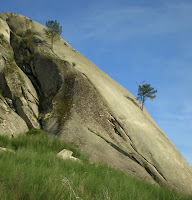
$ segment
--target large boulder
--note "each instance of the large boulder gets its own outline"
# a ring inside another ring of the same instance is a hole
[[[167,186],[186,193],[192,193],[192,170],[180,153],[154,121],[146,110],[141,111],[139,104],[135,97],[86,58],[69,45],[64,45],[65,41],[61,38],[53,43],[53,50],[50,49],[50,41],[46,37],[43,26],[21,15],[9,13],[1,13],[0,16],[8,25],[12,30],[10,43],[14,53],[14,58],[20,78],[12,73],[6,75],[4,70],[4,81],[0,80],[0,86],[3,90],[5,98],[10,98],[13,102],[18,114],[24,119],[28,127],[34,127],[38,122],[37,118],[39,109],[41,118],[38,118],[43,129],[51,135],[55,135],[64,140],[72,142],[78,146],[82,150],[88,153],[92,161],[103,161],[114,167],[118,168],[131,175],[133,175],[158,185]],[[7,48],[6,55],[12,53]],[[15,81],[13,85],[13,77]]]
[[[65,149],[64,149],[58,153],[57,156],[58,157],[63,159],[64,160],[69,159],[73,161],[76,161],[80,163],[82,162],[77,158],[73,156],[72,157],[73,152],[69,150]]]

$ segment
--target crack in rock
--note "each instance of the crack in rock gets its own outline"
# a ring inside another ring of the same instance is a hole
[[[159,176],[163,178],[163,180],[167,182],[166,178],[161,174],[155,166],[151,163],[135,149],[133,144],[131,144],[132,142],[131,137],[130,140],[131,141],[130,145],[134,151],[140,158],[141,159],[139,159],[134,156],[129,154],[113,143],[109,141],[103,137],[97,132],[92,130],[93,129],[88,128],[88,130],[96,135],[102,139],[110,145],[116,150],[122,154],[128,157],[135,162],[141,166],[144,167],[147,172],[158,184],[162,185],[162,181],[156,174],[156,173],[160,175]],[[121,124],[119,123],[118,123],[119,125]],[[154,167],[154,171],[153,169]]]

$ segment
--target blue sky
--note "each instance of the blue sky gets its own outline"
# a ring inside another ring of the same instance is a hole
[[[141,83],[144,80],[158,91],[156,99],[152,101],[148,100],[145,106],[153,118],[179,150],[192,167],[192,94],[191,90],[192,82],[192,24],[192,0],[163,0],[159,1],[155,0],[93,0],[45,0],[10,0],[8,1],[2,0],[0,10],[2,12],[8,11],[22,14],[44,25],[47,20],[57,20],[63,28],[63,32],[61,36],[76,49],[136,96],[138,87],[137,83]]]

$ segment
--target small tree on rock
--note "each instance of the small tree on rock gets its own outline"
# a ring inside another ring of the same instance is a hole
[[[155,88],[153,88],[149,85],[151,84],[141,84],[140,86],[139,84],[138,93],[137,95],[139,96],[137,98],[141,103],[142,104],[141,109],[143,112],[143,107],[145,102],[147,98],[149,98],[153,100],[156,96],[155,93],[158,91],[153,89]]]
[[[51,39],[51,48],[53,51],[53,44],[54,40],[59,39],[60,34],[61,36],[62,30],[62,26],[59,26],[59,23],[55,20],[56,21],[50,20],[46,22],[46,25],[47,29],[44,29],[46,36]]]

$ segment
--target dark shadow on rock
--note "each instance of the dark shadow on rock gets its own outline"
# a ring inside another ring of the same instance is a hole
[[[138,100],[136,98],[134,99],[128,96],[125,96],[126,98],[133,102],[136,106],[140,107],[139,104],[134,100]]]

